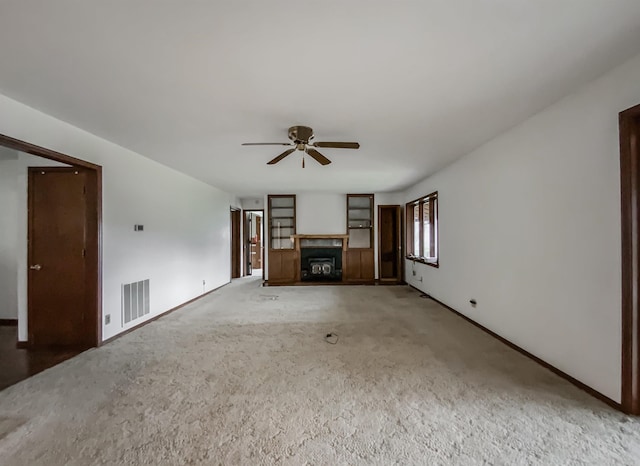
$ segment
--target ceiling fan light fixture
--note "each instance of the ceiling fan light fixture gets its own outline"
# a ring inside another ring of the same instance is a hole
[[[288,136],[292,143],[244,143],[241,145],[276,145],[293,146],[293,148],[286,151],[281,154],[267,163],[269,166],[279,162],[296,150],[303,152],[302,168],[305,168],[305,164],[304,155],[305,153],[322,165],[329,165],[331,161],[313,147],[319,147],[345,149],[357,149],[361,146],[356,142],[310,142],[314,137],[313,128],[305,126],[291,126],[288,131]]]

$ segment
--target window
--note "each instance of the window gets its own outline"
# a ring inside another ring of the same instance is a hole
[[[425,263],[433,266],[438,267],[438,196],[436,191],[424,197],[406,204],[407,222],[407,258]]]

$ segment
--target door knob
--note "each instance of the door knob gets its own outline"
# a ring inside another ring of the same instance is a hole
[[[38,271],[42,269],[41,265],[37,264],[35,265],[31,265],[30,268],[31,270],[35,270]]]

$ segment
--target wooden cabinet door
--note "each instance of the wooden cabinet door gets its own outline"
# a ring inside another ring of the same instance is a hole
[[[358,280],[360,276],[360,250],[347,250],[344,255],[345,259],[345,263],[343,266],[343,275],[345,281],[349,281]]]
[[[296,250],[271,250],[269,253],[269,270],[268,281],[273,283],[296,282],[298,278],[298,270],[299,268],[297,254]]]
[[[374,254],[373,249],[352,249],[345,252],[346,262],[346,270],[343,270],[345,281],[373,281],[375,276],[374,265]]]
[[[374,253],[374,249],[370,249],[366,250],[360,250],[360,269],[361,279],[369,281],[375,279]]]

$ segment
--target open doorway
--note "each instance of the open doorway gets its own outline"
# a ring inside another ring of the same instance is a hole
[[[261,276],[264,280],[264,236],[263,232],[264,216],[264,210],[244,210],[244,217],[243,241],[244,249],[244,276]]]
[[[0,389],[17,382],[101,343],[100,231],[101,227],[101,167],[72,157],[5,136],[0,135],[0,215],[3,219],[0,243],[0,356]]]

